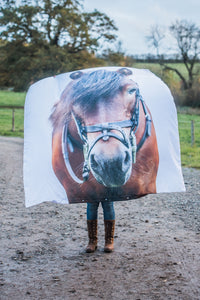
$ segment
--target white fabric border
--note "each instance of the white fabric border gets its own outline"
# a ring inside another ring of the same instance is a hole
[[[39,81],[31,86],[28,91],[25,104],[24,133],[24,178],[25,200],[26,207],[38,204],[47,201],[51,201],[66,204],[68,200],[64,189],[53,172],[51,160],[52,152],[52,129],[49,120],[53,105],[59,100],[62,92],[70,80],[68,72],[54,77],[50,77]],[[131,77],[139,86],[141,94],[145,101],[151,112],[156,132],[160,160],[156,184],[157,188],[157,193],[166,192],[183,192],[185,189],[181,168],[179,138],[177,116],[175,105],[170,91],[163,81],[148,70],[136,69],[133,68]],[[83,70],[85,72],[100,69],[116,70],[120,67],[102,67]]]

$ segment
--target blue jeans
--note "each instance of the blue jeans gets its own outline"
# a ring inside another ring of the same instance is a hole
[[[104,216],[104,220],[115,220],[115,213],[114,206],[113,202],[101,202],[101,203],[103,210]],[[97,220],[98,218],[98,212],[99,202],[94,202],[96,203],[87,203],[87,220]]]

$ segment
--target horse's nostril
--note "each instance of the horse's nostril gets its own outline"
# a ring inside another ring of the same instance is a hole
[[[97,162],[95,159],[95,155],[93,154],[91,154],[90,159],[91,167],[94,168],[94,169],[98,167],[98,163]]]
[[[130,160],[130,156],[128,151],[126,151],[125,155],[124,164],[128,164]]]

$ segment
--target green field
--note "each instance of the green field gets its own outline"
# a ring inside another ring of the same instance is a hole
[[[13,110],[11,109],[5,108],[7,109],[2,109],[1,106],[24,106],[25,98],[26,93],[19,93],[8,91],[0,91],[0,135],[12,136],[16,136],[23,137],[24,125],[23,127],[24,113],[23,109],[16,109],[14,110],[15,122],[15,127],[13,132],[12,130],[12,118]]]
[[[163,68],[159,63],[138,62],[134,62],[132,66],[134,68],[144,69],[148,69],[157,75],[161,77],[163,77],[164,73]],[[187,70],[184,64],[180,62],[178,63],[168,63],[166,64],[170,67],[177,68],[187,79],[187,74],[188,74]],[[171,80],[180,81],[180,79],[176,73],[172,71],[169,71],[171,79]],[[194,69],[197,70],[199,70],[200,66],[199,62],[198,64],[197,62]]]
[[[183,166],[200,168],[200,116],[198,115],[192,115],[182,114],[178,113],[179,131],[180,138],[181,152],[181,156],[182,164]],[[192,147],[191,142],[191,120],[195,121],[194,122],[194,144]]]
[[[13,106],[11,105],[18,106],[24,106],[25,99],[26,93],[15,92],[7,91],[0,91],[0,106],[4,106],[2,105],[9,106]]]
[[[189,167],[200,168],[200,116],[199,111],[187,109],[180,109],[178,115],[179,129],[181,149],[181,155],[182,165]],[[23,118],[24,111],[21,109],[15,109],[15,131],[12,131],[12,109],[0,109],[0,135],[9,136],[14,136],[23,137],[23,124],[24,116]],[[17,93],[6,91],[0,91],[0,106],[5,105],[23,106],[25,98],[25,93]],[[191,120],[194,120],[194,129],[195,137],[194,144],[195,145],[191,146]],[[199,114],[194,114],[197,112]]]

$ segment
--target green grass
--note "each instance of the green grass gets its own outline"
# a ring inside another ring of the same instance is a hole
[[[0,106],[24,106],[25,98],[26,93],[15,92],[7,91],[0,91]]]
[[[23,124],[24,120],[24,110],[22,109],[15,109],[15,131],[12,131],[12,109],[1,109],[0,107],[0,135],[7,136],[12,136],[23,137],[24,133],[24,128]]]
[[[24,117],[24,113],[23,109],[15,109],[15,129],[16,130],[12,131],[12,109],[1,109],[0,107],[0,135],[9,136],[14,136],[23,137],[24,128],[23,125]],[[24,106],[25,98],[26,93],[18,93],[10,91],[0,91],[0,106]]]
[[[179,131],[180,140],[182,165],[187,167],[191,167],[200,168],[200,116],[198,115],[192,115],[182,114],[178,113]],[[194,120],[194,144],[192,147],[191,142],[191,120]]]
[[[148,69],[154,73],[159,76],[163,76],[164,75],[162,67],[157,63],[140,62],[136,62],[131,66],[134,68],[144,69]],[[186,68],[184,64],[182,63],[168,63],[167,65],[170,67],[176,68],[187,78],[188,73]],[[180,81],[180,79],[176,73],[172,71],[169,71],[170,73],[171,80]],[[195,67],[195,70],[198,70],[200,66],[199,62]]]
[[[178,117],[179,125],[179,130],[181,150],[181,155],[182,165],[188,167],[200,168],[200,118],[199,111],[193,109],[191,114],[185,113],[190,111],[183,109],[179,109]],[[23,129],[24,111],[21,109],[15,109],[15,132],[12,131],[12,109],[0,109],[0,135],[12,136],[16,136],[23,137]],[[21,106],[24,105],[25,93],[19,93],[0,91],[0,105],[17,105]],[[191,120],[194,120],[195,128],[195,142],[193,146],[191,146]],[[193,114],[196,112],[198,114]]]

